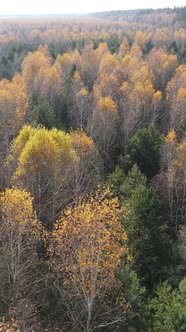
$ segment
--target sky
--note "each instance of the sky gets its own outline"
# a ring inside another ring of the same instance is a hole
[[[81,13],[86,13],[106,11],[113,10],[138,9],[139,8],[162,8],[169,7],[173,8],[174,6],[178,7],[186,5],[186,0],[156,0],[152,1],[146,0],[131,0],[126,2],[125,0],[0,0],[0,15],[8,14],[12,15],[17,14],[46,14]]]

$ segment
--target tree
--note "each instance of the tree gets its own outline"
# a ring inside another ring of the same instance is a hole
[[[81,197],[85,195],[94,191],[99,183],[102,181],[102,162],[100,156],[92,139],[86,135],[84,131],[78,130],[76,131],[71,131],[70,135],[70,139],[72,147],[76,153],[76,161],[74,165],[74,170],[72,176],[73,181],[72,182],[72,189],[73,201],[77,203]]]
[[[88,126],[87,130],[90,135],[93,139],[104,161],[104,165],[107,170],[112,167],[114,157],[116,141],[117,131],[117,119],[118,121],[116,96],[118,92],[118,88],[119,84],[118,77],[120,68],[120,64],[115,55],[110,54],[104,46],[104,44],[102,44],[96,53],[98,57],[101,52],[99,68],[98,76],[93,88],[93,95],[92,112],[89,117],[88,122]],[[102,54],[103,50],[105,52]]]
[[[5,309],[9,311],[9,315],[20,322],[21,326],[25,331],[29,331],[37,321],[37,308],[33,297],[36,296],[37,282],[35,268],[38,259],[36,251],[37,242],[39,238],[39,226],[32,205],[32,198],[26,191],[14,189],[8,189],[0,195],[0,211],[1,215],[0,220],[0,259],[1,263],[0,276],[0,304],[2,307],[2,314]]]
[[[34,119],[33,120],[34,124],[39,125],[43,125],[45,128],[50,129],[54,127],[55,127],[56,122],[55,119],[54,111],[50,104],[46,98],[40,98],[37,105],[35,106],[33,111],[34,115]]]
[[[137,164],[141,172],[145,174],[148,178],[151,178],[159,172],[160,166],[160,150],[163,143],[163,138],[159,131],[156,128],[152,127],[148,127],[150,128],[146,128],[138,130],[136,134],[130,139],[129,144],[129,153],[133,162]]]
[[[175,220],[176,230],[179,231],[180,225],[185,222],[186,208],[186,185],[185,181],[186,177],[186,159],[185,155],[186,147],[186,138],[184,137],[182,141],[177,146],[175,157],[175,160],[173,161],[173,165],[175,172],[175,196],[177,209]]]
[[[73,169],[76,156],[75,152],[72,148],[69,135],[56,129],[48,130],[42,127],[32,128],[29,126],[25,126],[20,132],[13,144],[11,154],[7,166],[12,168],[12,175],[11,179],[14,184],[31,192],[34,199],[34,203],[37,213],[38,219],[51,226],[50,224],[55,218],[57,214],[71,198],[70,189],[70,181],[73,173]]]
[[[99,72],[97,80],[94,85],[93,92],[92,113],[90,113],[88,124],[88,131],[95,142],[101,154],[104,161],[105,169],[112,169],[115,151],[117,132],[117,126],[118,116],[117,109],[118,107],[117,102],[117,98],[119,83],[119,74],[120,66],[119,62],[114,55],[107,53],[103,58],[100,63]],[[109,160],[110,165],[107,164]]]
[[[11,81],[4,79],[0,81],[0,142],[1,140],[0,149],[0,187],[5,187],[3,186],[8,185],[7,180],[3,174],[4,168],[3,170],[3,165],[6,158],[9,152],[11,142],[15,137],[23,124],[25,123],[26,117],[26,112],[28,108],[28,98],[26,86],[22,76],[17,73]]]
[[[93,49],[93,45],[92,43],[88,43],[84,48],[82,52],[81,57],[80,70],[79,68],[80,75],[88,91],[92,91],[92,89],[97,77],[99,67],[97,61],[98,60],[96,54],[95,50]]]
[[[90,118],[89,121],[90,134],[94,141],[103,160],[105,170],[112,169],[113,165],[116,142],[117,130],[116,132],[118,118],[117,109],[117,105],[113,99],[109,96],[103,97],[99,97],[99,93],[98,95],[97,104],[92,116],[94,118]],[[94,92],[97,94],[97,91]]]
[[[41,67],[37,74],[35,78],[34,85],[35,83],[35,91],[36,95],[40,95],[48,99],[48,100],[54,108],[56,104],[61,93],[61,85],[62,85],[60,77],[54,65],[53,66],[47,67]]]
[[[183,271],[185,271],[186,265],[186,225],[183,225],[181,229],[180,228],[179,237],[179,241],[178,243],[180,255],[182,259],[183,269]]]
[[[150,126],[154,126],[157,122],[159,116],[159,112],[162,96],[160,91],[155,91],[153,87],[152,82],[151,76],[149,70],[147,66],[144,62],[139,60],[133,56],[127,55],[123,60],[123,65],[126,64],[126,68],[123,69],[124,79],[119,89],[120,93],[120,101],[119,103],[120,107],[119,111],[121,131],[123,136],[125,146],[128,142],[128,141],[135,133],[139,128]]]
[[[97,182],[97,177],[99,174],[99,167],[97,163],[99,158],[96,148],[91,138],[87,137],[85,133],[81,132],[66,134],[62,131],[56,129],[48,130],[42,127],[33,128],[25,125],[12,145],[12,149],[7,162],[7,168],[10,174],[12,183],[18,187],[24,188],[30,192],[33,197],[38,219],[43,221],[46,226],[51,227],[58,213],[69,203],[75,201],[88,192],[92,190]]]
[[[148,308],[150,319],[149,323],[150,327],[149,331],[158,332],[165,332],[170,331],[175,332],[180,331],[184,331],[186,327],[186,299],[185,295],[186,289],[186,277],[179,283],[179,289],[172,290],[171,286],[166,282],[158,287],[156,291],[155,295],[148,304]]]
[[[67,311],[68,318],[71,322],[72,326],[78,331],[83,329],[88,332],[99,328],[121,323],[125,316],[125,308],[122,309],[122,301],[118,300],[118,304],[114,303],[109,303],[108,295],[116,291],[118,285],[115,277],[115,273],[122,261],[122,256],[126,260],[128,255],[126,245],[125,245],[127,237],[125,230],[119,221],[119,215],[120,211],[117,199],[110,197],[111,193],[105,190],[102,194],[98,193],[90,197],[88,201],[83,200],[76,206],[67,208],[65,212],[60,217],[52,234],[52,240],[49,251],[50,259],[50,265],[56,279],[55,283],[58,288]],[[119,307],[123,311],[118,311]]]
[[[125,175],[123,171],[120,167],[121,166],[117,165],[114,170],[108,177],[108,181],[107,182],[115,196],[121,199],[122,194],[121,191],[121,187],[123,184],[125,179]]]
[[[184,123],[185,119],[186,120],[185,116],[186,94],[186,65],[180,65],[177,69],[174,76],[173,77],[169,82],[167,86],[167,99],[170,105],[170,127],[171,129],[180,130],[180,126],[185,124]]]
[[[60,76],[57,70],[55,65],[52,64],[52,60],[47,47],[40,46],[37,51],[33,52],[34,53],[29,52],[29,54],[25,58],[22,64],[22,69],[23,77],[26,83],[28,91],[30,95],[33,106],[38,97],[45,97],[54,108],[57,103],[59,97],[61,93],[61,88],[62,84]]]
[[[48,52],[47,48],[39,47],[39,49],[35,52],[29,52],[27,56],[24,60],[22,64],[22,70],[23,76],[30,94],[33,95],[38,93],[36,85],[38,75],[40,71],[40,70],[50,68],[51,62],[51,58]]]
[[[119,81],[121,68],[120,63],[115,55],[111,55],[109,52],[105,54],[104,55],[100,62],[99,67],[98,76],[96,81],[94,85],[94,90],[100,91],[99,92],[100,96],[104,98],[105,97],[109,96],[115,100],[116,102],[116,97],[118,93]]]
[[[123,223],[127,231],[129,252],[133,258],[132,263],[133,267],[137,274],[141,283],[150,290],[162,279],[166,279],[171,260],[170,251],[169,235],[166,232],[167,227],[166,222],[162,221],[161,205],[159,203],[154,189],[147,184],[147,180],[143,174],[139,170],[135,164],[120,187],[121,194],[120,195],[121,204],[124,206],[128,206],[129,211],[127,215],[124,216]]]
[[[176,31],[175,30],[174,36],[174,38],[176,45],[177,50],[180,54],[184,54],[185,46],[184,48],[185,42],[185,30],[182,28],[180,29]]]
[[[173,320],[173,324],[175,331],[184,331],[186,328],[186,278],[183,278],[179,284],[179,289],[177,294],[175,303],[174,307]]]
[[[140,48],[142,52],[144,52],[147,44],[150,41],[151,35],[145,32],[140,31],[142,30],[137,30],[135,34],[135,41],[136,45]]]
[[[87,126],[88,118],[90,115],[89,113],[91,112],[90,107],[90,96],[88,91],[82,81],[78,71],[76,70],[72,78],[71,83],[71,91],[69,92],[70,96],[71,103],[69,111],[69,116],[72,128],[78,129],[79,127],[82,131],[83,129],[85,130]]]
[[[112,34],[107,41],[107,44],[109,49],[112,54],[117,52],[118,49],[121,43],[121,41],[119,39],[117,34]]]
[[[63,94],[67,93],[68,91],[71,79],[73,76],[74,72],[80,68],[81,60],[82,62],[81,56],[77,49],[75,49],[74,52],[67,52],[62,55],[58,54],[58,55],[54,64],[55,67],[62,82]]]
[[[176,135],[175,131],[171,130],[165,139],[165,142],[162,148],[162,158],[161,156],[162,163],[161,172],[159,176],[157,176],[157,183],[156,187],[160,197],[165,204],[165,206],[169,206],[169,215],[170,227],[172,235],[177,242],[179,232],[181,225],[183,225],[185,221],[186,207],[185,208],[186,196],[186,186],[185,182],[186,174],[186,160],[185,156],[186,146],[186,141],[185,136],[179,143],[176,139]]]
[[[175,131],[171,130],[165,138],[165,142],[162,147],[161,168],[160,174],[156,176],[153,182],[162,205],[164,218],[167,222],[167,234],[169,238],[172,254],[172,267],[170,271],[169,279],[173,284],[177,285],[181,277],[184,275],[185,267],[182,251],[180,248],[180,233],[184,232],[184,228],[186,212],[186,198],[185,194],[186,190],[185,183],[186,171],[186,167],[185,148],[186,150],[185,138],[178,143]]]
[[[176,294],[176,291],[172,291],[172,289],[168,282],[163,283],[165,284],[159,285],[159,286],[156,291],[155,296],[152,298],[147,307],[147,310],[149,318],[148,329],[149,331],[158,332],[164,332],[168,331],[177,332],[174,330],[173,323],[172,319],[173,317],[173,311],[174,313],[173,307]]]
[[[55,111],[57,123],[59,128],[71,128],[69,127],[77,128],[77,122],[79,126],[79,117],[80,119],[79,112],[81,115],[82,109],[84,112],[84,97],[80,96],[80,97],[77,103],[78,95],[79,91],[84,87],[83,83],[80,78],[81,88],[78,85],[78,79],[72,79],[75,78],[75,73],[79,71],[81,60],[81,56],[77,49],[75,49],[74,52],[67,52],[62,55],[58,55],[55,61],[54,66],[56,70],[61,81],[60,90],[60,94],[57,99],[55,106]],[[73,84],[75,80],[75,89]],[[79,105],[81,106],[79,111]],[[77,111],[77,116],[75,115]]]
[[[120,69],[120,64],[115,55],[113,55],[108,52],[108,53],[104,55],[100,63],[99,71],[99,75],[103,73],[112,74],[113,74],[117,73]]]
[[[12,319],[13,320],[6,322],[8,321],[0,321],[0,330],[3,332],[21,332],[19,323],[16,321]]]
[[[154,88],[163,92],[165,89],[167,84],[170,80],[172,77],[177,66],[177,60],[175,55],[171,54],[167,54],[163,49],[159,48],[160,49],[153,48],[148,57],[147,62],[149,64],[149,68],[153,75]]]
[[[124,57],[129,51],[129,47],[130,49],[128,41],[126,37],[124,37],[120,45],[119,50],[119,57]]]

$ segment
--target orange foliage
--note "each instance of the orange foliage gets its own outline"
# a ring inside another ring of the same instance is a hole
[[[102,194],[98,194],[94,197],[90,197],[89,201],[81,201],[77,206],[68,208],[60,218],[52,235],[53,240],[50,247],[49,252],[51,258],[50,262],[51,266],[55,271],[59,279],[63,279],[64,285],[70,285],[77,288],[85,300],[101,295],[103,290],[114,286],[115,274],[116,268],[121,262],[122,257],[127,257],[126,241],[127,237],[126,233],[118,219],[120,211],[117,199],[111,198],[109,192],[106,191]]]
[[[111,97],[103,97],[99,99],[98,104],[98,108],[99,110],[104,112],[111,111],[116,112],[117,110],[117,105],[113,100]]]

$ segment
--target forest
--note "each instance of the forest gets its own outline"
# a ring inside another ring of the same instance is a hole
[[[118,11],[91,14],[82,16],[20,17],[0,17],[0,332],[177,332],[186,331],[186,7],[170,9]]]

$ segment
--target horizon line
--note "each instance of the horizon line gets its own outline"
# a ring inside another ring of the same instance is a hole
[[[86,15],[104,13],[115,12],[122,11],[120,12],[129,11],[148,10],[154,10],[152,11],[161,10],[171,9],[173,10],[178,8],[182,8],[186,7],[186,6],[176,6],[172,7],[160,7],[154,8],[150,7],[144,8],[140,8],[122,9],[104,10],[100,11],[86,12],[63,12],[57,13],[59,12],[53,13],[13,13],[0,13],[0,17],[5,16],[27,16],[48,16],[65,15],[77,15],[75,16],[82,15]]]

